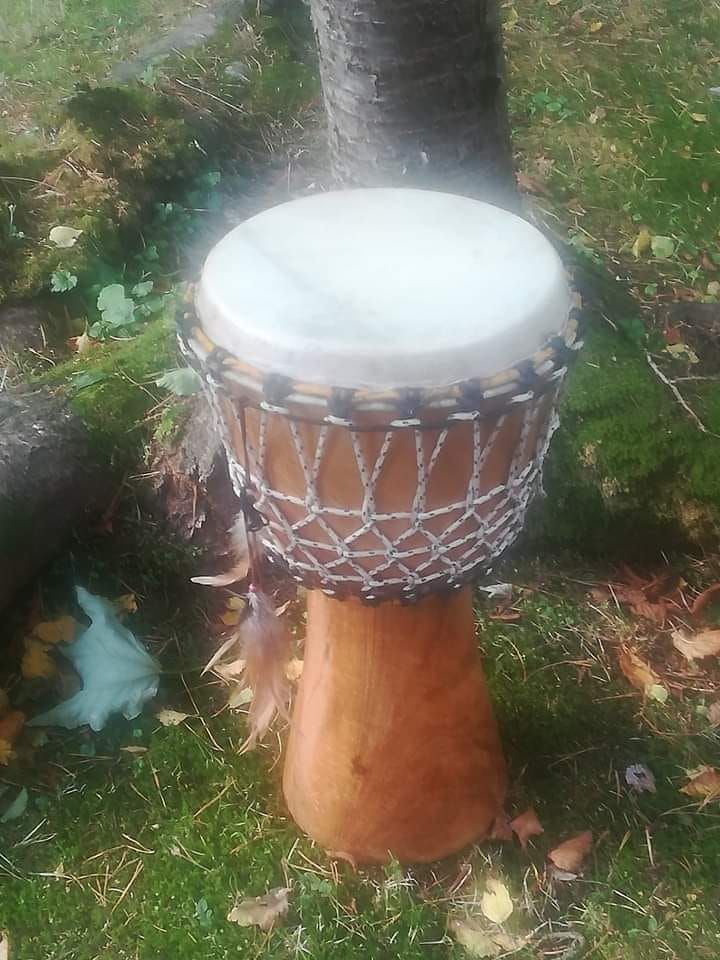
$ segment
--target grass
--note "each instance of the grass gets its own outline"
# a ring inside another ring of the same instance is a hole
[[[143,565],[161,542],[146,524],[138,546],[133,524],[125,521],[118,542],[80,546],[73,559],[60,562],[46,581],[46,603],[61,611],[73,576],[108,595],[135,588],[141,604],[130,625],[163,652],[162,702],[193,715],[178,727],[161,727],[150,711],[134,722],[117,721],[100,735],[51,733],[50,742],[33,747],[24,741],[3,782],[30,787],[31,803],[21,819],[1,825],[5,873],[0,900],[0,927],[10,931],[13,960],[89,960],[106,955],[143,960],[164,955],[332,958],[460,958],[466,954],[446,933],[447,915],[467,898],[470,881],[450,896],[449,889],[468,862],[481,885],[488,873],[504,878],[515,904],[515,930],[535,933],[532,944],[515,954],[523,960],[562,954],[561,945],[583,944],[578,956],[636,960],[714,956],[720,929],[716,908],[720,821],[716,803],[703,806],[678,792],[687,770],[717,757],[717,736],[702,713],[709,694],[676,690],[666,705],[645,701],[627,685],[616,664],[621,642],[645,642],[656,669],[674,677],[677,663],[667,652],[667,634],[648,631],[611,607],[589,602],[586,588],[550,567],[503,571],[518,587],[517,623],[493,621],[488,603],[478,607],[479,633],[510,767],[509,811],[516,813],[534,805],[546,830],[526,855],[511,845],[490,843],[430,870],[377,869],[354,872],[348,864],[333,861],[298,834],[281,805],[276,742],[255,754],[238,756],[244,723],[221,710],[222,695],[191,670],[207,653],[207,603],[200,592],[179,609],[176,583],[192,569],[192,558],[171,547]],[[291,886],[288,921],[270,933],[236,927],[225,919],[236,895],[257,896],[277,886]],[[549,881],[544,857],[558,842],[586,828],[597,838],[584,878],[574,882]],[[647,763],[657,779],[657,794],[633,795],[624,784],[624,768],[633,763]],[[187,686],[177,681],[178,649]]]
[[[192,669],[206,658],[219,612],[202,592],[184,587],[199,562],[192,552],[165,541],[131,476],[110,535],[79,543],[44,576],[33,599],[51,613],[66,611],[75,580],[108,597],[134,590],[140,605],[129,624],[163,659],[162,703],[193,715],[177,728],[161,727],[150,709],[135,722],[116,721],[100,735],[51,733],[46,744],[25,734],[13,764],[0,770],[0,811],[24,784],[31,798],[22,817],[0,825],[0,929],[9,931],[11,960],[153,960],[170,956],[334,960],[459,960],[466,952],[447,934],[447,915],[474,898],[472,877],[502,876],[515,903],[514,931],[535,933],[518,960],[715,958],[720,932],[717,909],[720,819],[716,802],[702,806],[680,792],[688,769],[716,762],[719,736],[706,717],[719,685],[714,667],[680,683],[668,635],[589,599],[585,584],[606,574],[528,564],[499,573],[521,588],[517,623],[495,621],[487,604],[477,606],[479,633],[510,768],[509,810],[514,814],[534,805],[546,830],[525,855],[514,846],[491,842],[430,870],[351,870],[299,836],[281,804],[277,742],[252,755],[238,756],[244,723],[222,709],[222,693]],[[560,542],[580,539],[628,553],[640,535],[621,540],[608,501],[639,511],[663,484],[689,507],[719,501],[714,441],[700,435],[646,366],[642,350],[650,347],[673,378],[693,371],[663,350],[661,307],[682,295],[713,302],[720,188],[716,130],[719,107],[706,93],[717,81],[713,49],[720,37],[718,3],[563,2],[528,1],[506,6],[515,142],[541,218],[574,246],[584,263],[608,262],[634,298],[604,312],[621,326],[618,336],[598,309],[565,408],[566,425],[550,470],[551,485],[566,482],[550,513]],[[188,13],[186,5],[150,0],[98,0],[16,4],[0,0],[0,134],[15,133],[12,149],[59,163],[55,123],[110,94],[86,94],[68,108],[78,80],[99,81],[158,25]],[[246,37],[223,31],[193,59],[178,56],[131,95],[142,108],[158,94],[193,110],[215,131],[232,117],[243,157],[266,160],[256,141],[277,135],[277,107],[289,115],[314,95],[314,79],[286,49],[288,36],[265,20],[252,48],[264,67],[242,91],[223,68],[241,56]],[[168,333],[157,320],[135,344],[68,366],[72,373],[95,367],[107,377],[77,393],[76,405],[113,439],[122,425],[155,404],[154,374],[172,361]],[[283,884],[291,887],[288,921],[269,934],[225,920],[236,894],[253,897]],[[617,650],[627,641],[639,644],[667,680],[672,693],[666,704],[642,700],[618,669]],[[572,882],[550,881],[545,856],[561,839],[591,828],[596,843],[583,878]],[[708,381],[682,386],[710,426],[720,428],[717,386]],[[167,194],[157,212],[189,236],[197,229],[186,208],[205,207]],[[632,763],[646,763],[655,775],[658,793],[636,795],[627,790],[623,772]],[[631,250],[641,230],[674,240],[670,258]],[[90,133],[104,143],[101,157],[121,169],[123,150],[113,153],[117,129],[96,127]],[[157,231],[164,271],[174,275],[184,267],[165,230]],[[691,595],[714,573],[681,559]],[[24,705],[42,692],[12,679],[11,698]],[[4,630],[12,642],[22,639],[25,610],[19,608]],[[243,112],[215,103],[175,82],[176,78],[228,100]],[[86,283],[124,280],[124,260]],[[123,373],[141,384],[117,399]],[[701,358],[703,374],[715,376],[710,352]],[[664,500],[659,522],[681,509]],[[688,343],[698,347],[698,332],[682,328]]]

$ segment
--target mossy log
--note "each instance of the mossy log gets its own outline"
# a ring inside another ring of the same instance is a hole
[[[67,400],[45,389],[31,392],[6,391],[0,394],[0,610],[12,596],[62,545],[76,525],[86,522],[87,518],[107,504],[113,493],[109,473],[94,456],[91,434],[80,418],[70,408]]]

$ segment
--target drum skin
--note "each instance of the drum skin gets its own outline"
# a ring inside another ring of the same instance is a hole
[[[470,587],[450,594],[436,594],[410,605],[388,602],[372,607],[353,599],[338,601],[312,590],[308,597],[308,624],[304,668],[293,714],[284,769],[284,793],[291,813],[298,824],[327,850],[359,862],[429,862],[456,852],[489,832],[503,807],[506,769],[477,648]]]

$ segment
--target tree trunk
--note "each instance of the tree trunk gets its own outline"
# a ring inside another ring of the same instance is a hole
[[[512,162],[503,77],[502,37],[497,0],[310,0],[316,33],[335,178],[346,185],[423,187],[479,197],[513,209],[518,205]]]
[[[74,527],[107,504],[114,492],[107,470],[99,467],[92,452],[91,435],[80,419],[72,413],[66,401],[45,391],[25,394],[7,391],[0,394],[0,610],[17,590],[59,549]]]

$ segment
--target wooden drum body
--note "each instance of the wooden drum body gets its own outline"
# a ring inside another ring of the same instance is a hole
[[[295,820],[324,847],[359,861],[428,861],[451,853],[487,833],[503,806],[504,764],[477,648],[469,583],[519,535],[556,422],[556,400],[576,334],[570,295],[559,259],[545,239],[524,221],[476,201],[419,191],[381,190],[322,195],[275,208],[237,228],[209,255],[197,299],[197,318],[186,317],[185,351],[206,378],[236,489],[265,521],[258,537],[267,553],[310,589],[304,671],[294,709],[285,762],[284,791]],[[518,279],[502,291],[522,247],[527,292],[517,291]],[[440,250],[447,284],[429,271]],[[368,242],[384,238],[379,251]]]

